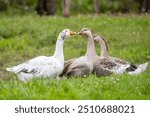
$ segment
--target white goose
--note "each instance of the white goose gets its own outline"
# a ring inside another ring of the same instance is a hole
[[[125,73],[132,74],[139,74],[144,71],[146,70],[148,63],[146,63],[139,65],[135,65],[128,62],[124,60],[114,57],[109,56],[108,53],[108,48],[107,44],[105,40],[102,36],[98,35],[94,35],[94,40],[99,43],[101,48],[100,59],[99,63],[97,65],[97,68],[99,68],[98,66],[100,66],[101,70],[96,74],[103,75],[108,75],[112,73],[119,74]]]
[[[25,81],[27,81],[33,78],[38,78],[38,77],[42,78],[55,77],[59,76],[59,75],[62,71],[64,67],[64,59],[63,46],[65,39],[66,39],[71,36],[75,34],[76,33],[68,29],[63,29],[65,30],[61,31],[57,39],[55,51],[53,56],[48,57],[46,56],[40,56],[32,59],[24,63],[17,66],[15,66],[11,68],[6,68],[6,70],[12,72],[16,73],[20,80]]]

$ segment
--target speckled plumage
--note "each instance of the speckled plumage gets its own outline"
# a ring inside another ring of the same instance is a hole
[[[145,71],[146,67],[147,67],[148,63],[146,63],[139,65],[135,65],[128,62],[124,60],[114,57],[110,57],[108,54],[108,48],[107,44],[105,40],[102,36],[96,35],[95,34],[94,39],[95,41],[99,42],[101,48],[101,52],[99,60],[97,62],[96,67],[95,65],[96,69],[96,71],[95,69],[97,75],[102,76],[100,75],[104,76],[112,74],[110,73],[121,74],[125,73],[132,74],[138,74],[144,71]]]

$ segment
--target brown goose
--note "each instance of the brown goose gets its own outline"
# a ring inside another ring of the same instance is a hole
[[[100,62],[101,62],[101,58],[98,56],[97,55],[95,50],[95,46],[92,32],[87,28],[84,28],[77,34],[85,36],[88,40],[87,49],[87,51],[84,57],[84,58],[88,58],[88,60],[90,60],[93,66],[93,69],[92,69],[94,73],[95,73],[99,76],[103,76],[111,74],[112,73],[108,70],[104,68],[103,67]],[[83,57],[79,57],[81,58],[77,58],[66,61],[65,64],[64,69],[60,76],[66,75],[77,76],[81,76],[85,75],[84,70],[79,67],[77,66],[81,66],[84,62],[87,62],[84,60],[83,59],[82,63],[80,59]],[[74,67],[79,69],[77,69],[77,70],[72,67],[72,66],[76,66],[78,67]],[[88,74],[92,72],[91,70],[89,73],[88,71]],[[77,64],[76,61],[79,61]],[[87,75],[87,72],[86,73]],[[78,75],[79,74],[81,75]]]
[[[78,58],[72,59],[68,61],[65,62],[65,66],[63,72],[59,75],[61,76],[65,75],[70,76],[80,76],[89,75],[93,70],[93,62],[92,62],[94,57],[97,56],[96,53],[94,43],[93,36],[90,30],[89,30],[85,28],[84,28],[78,33],[81,35],[87,35],[88,42],[87,45],[87,50],[85,56],[80,57]],[[88,34],[89,33],[91,34]]]
[[[98,65],[104,69],[105,69],[109,72],[106,75],[113,73],[118,74],[126,73],[131,74],[138,74],[146,70],[146,68],[148,64],[149,63],[145,63],[140,65],[135,65],[128,62],[124,60],[118,58],[112,57],[111,58],[108,54],[108,48],[107,44],[105,40],[102,36],[96,35],[94,35],[94,40],[100,44],[101,50],[100,56],[100,60]]]
[[[79,35],[85,36],[85,37],[89,39],[87,40],[90,40],[88,48],[91,48],[92,49],[91,53],[88,54],[90,55],[88,55],[93,64],[93,73],[97,75],[98,76],[105,76],[111,74],[111,72],[103,67],[103,64],[100,64],[101,60],[101,58],[97,55],[94,42],[93,35],[90,29],[86,28],[83,28],[79,33]]]

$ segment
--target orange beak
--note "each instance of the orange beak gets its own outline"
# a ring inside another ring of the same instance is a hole
[[[72,36],[78,33],[71,31],[70,32],[71,37]]]

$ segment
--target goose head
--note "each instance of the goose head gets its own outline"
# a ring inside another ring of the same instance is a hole
[[[79,33],[78,31],[78,34],[81,35],[88,37],[91,35],[92,35],[92,33],[90,29],[86,28],[82,28]]]
[[[67,29],[65,29],[61,31],[60,34],[61,39],[64,40],[76,34],[76,32],[71,31],[73,30]]]
[[[108,46],[106,41],[105,38],[100,35],[95,34],[94,36],[93,34],[93,37],[94,41],[99,43],[105,46],[107,51],[108,51]]]
[[[93,34],[93,38],[95,42],[100,42],[102,39],[99,35],[95,34],[94,36]]]
[[[100,35],[94,34],[93,37],[94,41],[97,42],[102,42],[102,41],[106,43],[105,38]]]

